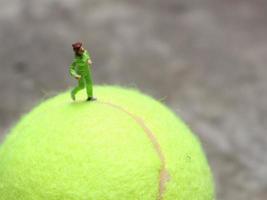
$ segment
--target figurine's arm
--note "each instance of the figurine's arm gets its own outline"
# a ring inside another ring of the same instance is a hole
[[[85,51],[85,54],[87,58],[87,63],[91,66],[93,63],[91,59],[91,57],[88,51]]]
[[[80,78],[80,75],[76,73],[75,68],[75,62],[73,62],[70,67],[70,68],[69,72],[71,76],[76,78]]]

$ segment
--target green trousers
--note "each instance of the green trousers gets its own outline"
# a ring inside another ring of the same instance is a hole
[[[86,88],[87,96],[88,98],[93,97],[93,85],[92,80],[90,76],[91,75],[84,75],[79,79],[78,84],[78,86],[74,88],[71,92],[71,96],[74,101],[75,99],[75,95],[81,90],[85,88]]]

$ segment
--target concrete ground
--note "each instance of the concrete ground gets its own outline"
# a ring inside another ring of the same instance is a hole
[[[267,138],[266,134],[267,120],[267,0],[261,0],[118,0],[45,0],[12,0],[8,1],[0,0],[0,139],[4,136],[21,115],[45,98],[76,84],[67,74],[68,66],[72,59],[71,43],[80,38],[91,52],[94,63],[94,78],[97,84],[118,84],[137,87],[156,98],[162,99],[188,123],[201,139],[215,176],[218,200],[267,200]]]

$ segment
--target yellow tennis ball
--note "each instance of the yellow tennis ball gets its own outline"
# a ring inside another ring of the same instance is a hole
[[[58,95],[42,103],[22,118],[7,137],[5,141],[0,147],[0,200],[214,200],[214,187],[210,169],[198,139],[193,135],[186,125],[161,103],[133,89],[129,89],[113,86],[98,86],[94,88],[97,101],[89,102],[71,102],[69,92]],[[86,100],[84,92],[81,96]]]

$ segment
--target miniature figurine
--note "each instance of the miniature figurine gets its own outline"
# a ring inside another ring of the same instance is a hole
[[[87,101],[96,100],[93,96],[93,83],[91,73],[92,62],[89,54],[83,47],[81,42],[77,42],[73,44],[72,43],[73,50],[75,54],[75,57],[70,67],[70,75],[78,80],[78,86],[75,87],[71,92],[71,97],[74,101],[76,99],[75,97],[76,93],[85,88],[86,88],[87,96]]]

